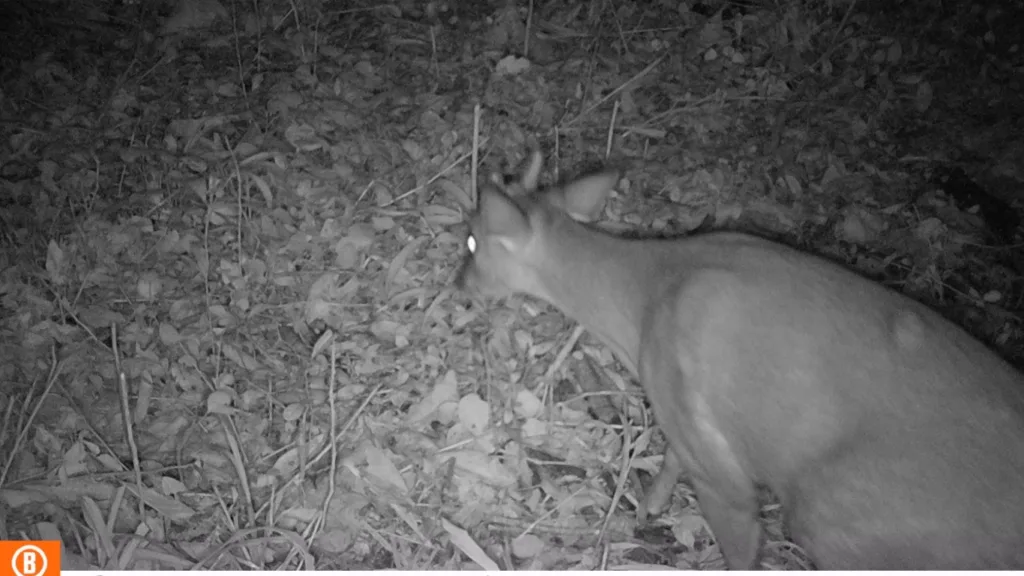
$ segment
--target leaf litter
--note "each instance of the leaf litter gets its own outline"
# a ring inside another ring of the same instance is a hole
[[[938,12],[921,1],[902,6],[918,29],[900,32],[856,2],[590,4],[410,2],[383,6],[357,2],[340,12],[321,2],[267,2],[234,20],[216,0],[177,0],[162,20],[150,3],[92,0],[58,8],[27,7],[12,17],[12,50],[5,55],[0,216],[0,409],[0,500],[7,511],[0,539],[17,535],[64,540],[66,569],[303,568],[498,569],[721,568],[721,557],[686,484],[678,485],[672,509],[647,532],[635,533],[634,510],[664,448],[639,393],[604,349],[544,305],[519,298],[481,310],[451,288],[473,199],[474,105],[482,105],[480,173],[506,172],[539,142],[554,160],[553,180],[611,158],[627,169],[608,227],[675,232],[735,226],[777,236],[837,258],[942,310],[1015,359],[1021,355],[1019,235],[978,197],[1010,202],[1024,180],[1020,101],[1004,80],[1021,65],[1015,33],[997,2]],[[762,510],[768,537],[763,564],[774,569],[809,565],[782,533],[779,507],[768,497]],[[948,22],[965,22],[961,36],[944,36]]]

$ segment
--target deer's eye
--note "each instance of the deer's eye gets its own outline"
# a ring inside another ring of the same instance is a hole
[[[468,249],[471,254],[475,253],[477,247],[477,243],[475,237],[471,235],[469,235],[466,240],[466,244]]]

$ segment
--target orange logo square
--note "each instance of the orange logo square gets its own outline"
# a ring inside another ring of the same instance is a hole
[[[0,573],[9,573],[15,576],[59,576],[61,567],[61,541],[0,541]],[[9,567],[12,571],[8,572]]]

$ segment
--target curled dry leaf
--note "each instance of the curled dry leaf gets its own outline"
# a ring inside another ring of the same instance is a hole
[[[545,546],[543,540],[532,534],[525,534],[512,541],[512,553],[519,558],[532,558],[537,556],[543,551]]]
[[[162,281],[155,273],[147,272],[140,277],[137,284],[137,294],[140,299],[146,301],[152,301],[158,297],[162,290]]]
[[[517,416],[524,418],[534,418],[541,414],[543,407],[543,403],[531,390],[523,389],[516,394],[514,410]]]
[[[232,396],[227,391],[219,390],[210,394],[207,400],[207,409],[209,413],[216,414],[216,413],[230,415],[234,413],[232,406]]]
[[[457,415],[460,423],[474,435],[479,436],[486,430],[490,415],[490,405],[475,393],[471,393],[462,398],[459,402]]]
[[[482,568],[486,570],[493,571],[499,570],[497,563],[493,561],[468,533],[468,532],[452,523],[446,519],[442,517],[441,522],[443,529],[448,533],[452,543],[454,545]]]
[[[407,493],[408,488],[404,479],[390,457],[392,453],[371,445],[366,447],[367,473],[396,489],[403,495]]]
[[[420,423],[436,412],[443,403],[458,403],[458,393],[456,376],[454,370],[448,370],[431,389],[428,395],[408,411],[409,424]]]

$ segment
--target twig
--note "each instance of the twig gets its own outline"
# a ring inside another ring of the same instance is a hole
[[[144,488],[141,476],[141,466],[138,453],[138,449],[134,433],[134,426],[128,391],[127,379],[122,367],[118,343],[116,323],[111,323],[111,345],[117,376],[122,416],[125,432],[125,438],[131,453],[135,482],[138,493],[137,497],[139,521],[143,523],[145,519]]]
[[[534,1],[530,0],[528,8],[528,12],[523,44],[523,52],[522,56],[525,58],[529,58],[529,48],[532,26],[532,21],[534,10]]]
[[[474,107],[474,121],[473,134],[472,157],[471,173],[470,194],[471,205],[475,209],[477,205],[477,185],[480,141],[479,140],[479,135],[482,112],[480,104],[478,102]]]
[[[32,428],[33,423],[56,382],[58,377],[62,370],[63,366],[63,361],[58,361],[55,345],[51,347],[51,370],[47,380],[47,384],[27,420],[19,432],[5,463],[2,471],[0,471],[0,486],[4,486],[8,474],[19,452],[20,448],[23,444],[27,435]],[[26,396],[26,405],[28,400]]]

